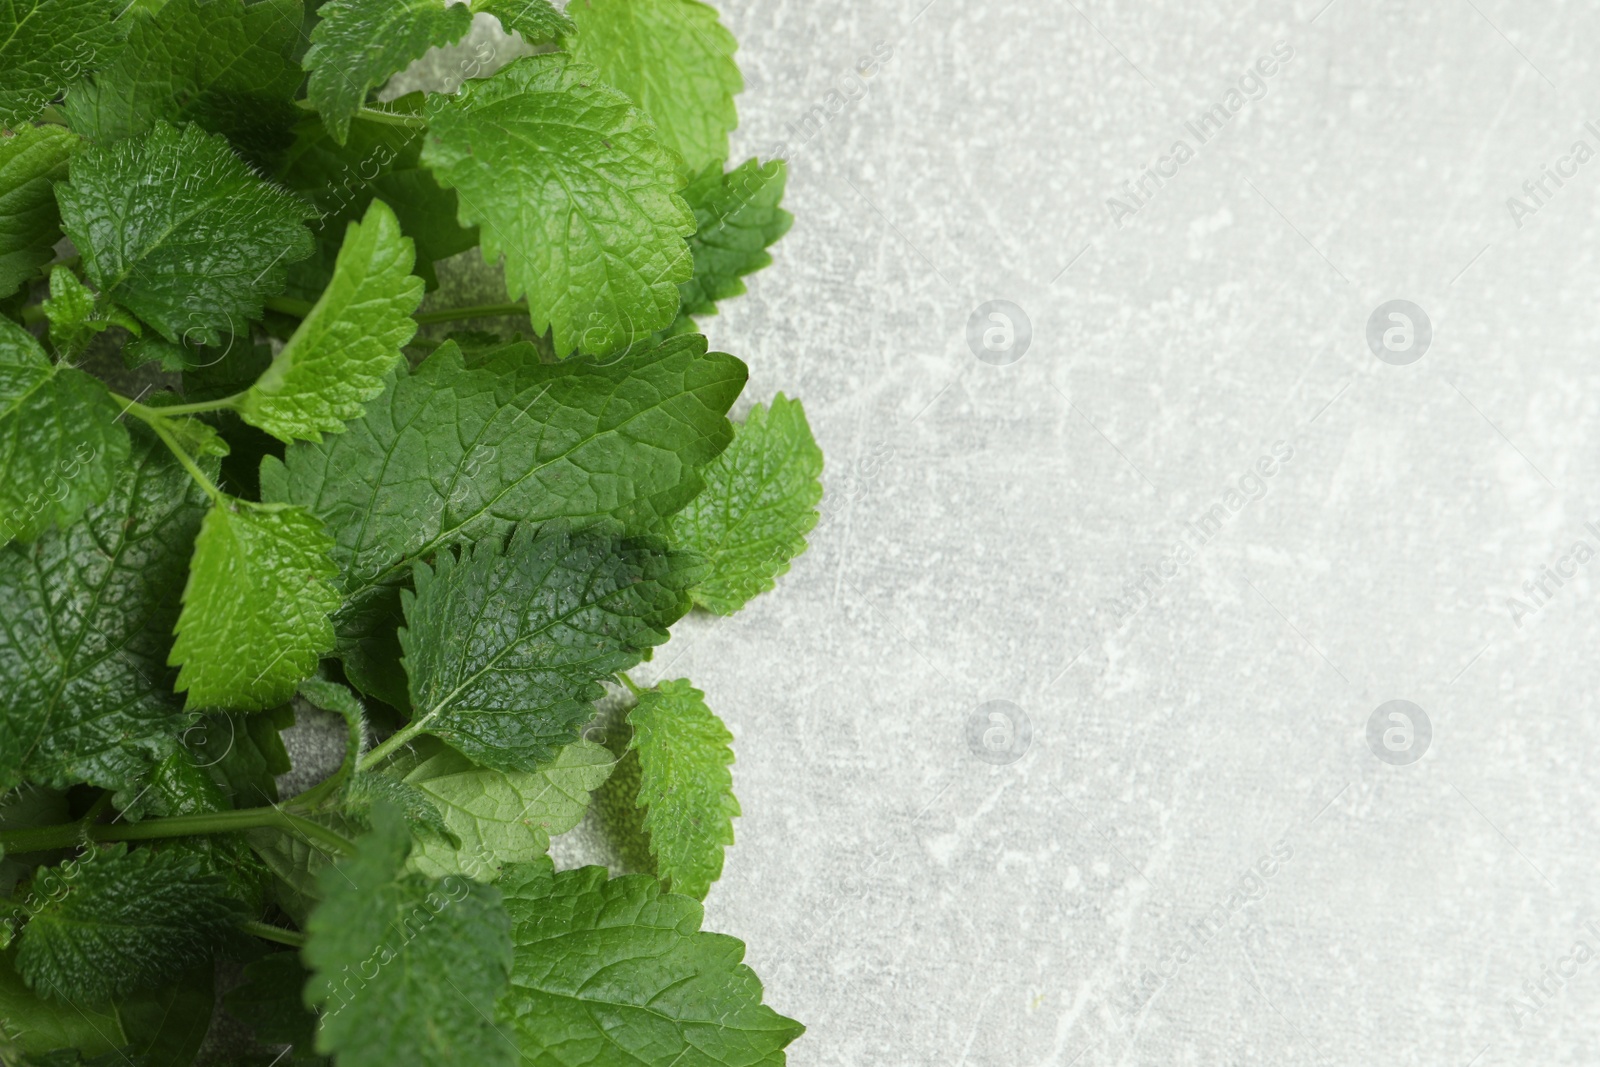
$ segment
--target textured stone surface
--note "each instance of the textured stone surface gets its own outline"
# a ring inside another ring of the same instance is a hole
[[[1586,101],[1599,85],[1600,11],[1584,3],[1387,3],[1145,2],[741,0],[723,4],[748,81],[735,145],[740,158],[789,141],[795,226],[749,294],[706,323],[712,342],[751,363],[750,403],[781,389],[802,399],[828,456],[826,514],[809,551],[774,592],[731,619],[692,618],[648,670],[693,679],[737,735],[738,843],[709,899],[707,926],[741,936],[775,1006],[809,1024],[789,1062],[816,1065],[1582,1064],[1600,1043],[1600,960],[1581,965],[1537,1009],[1521,990],[1600,926],[1596,561],[1516,626],[1505,602],[1581,538],[1598,549],[1599,317],[1600,160],[1589,163],[1518,229],[1505,203],[1581,138],[1600,151]],[[1295,450],[1263,489],[1121,619],[1124,590],[1196,537],[1185,533],[1282,440]],[[1432,319],[1432,347],[1408,367],[1378,361],[1364,338],[1369,314],[1390,298],[1414,300]],[[965,340],[968,315],[989,299],[1013,300],[1032,321],[1031,347],[1009,367],[977,361]],[[1409,767],[1380,762],[1367,743],[1368,717],[1392,698],[1414,700],[1432,720],[1432,746]],[[989,700],[1015,701],[1031,719],[1031,744],[1014,764],[982,762],[966,740],[971,712]],[[1294,53],[1207,145],[1184,129],[1280,40]],[[1180,138],[1198,152],[1120,229],[1105,204]],[[881,40],[894,54],[810,140],[787,133]],[[1218,904],[1224,912],[1210,936],[1186,932]],[[1165,970],[1127,1012],[1144,972]]]
[[[740,0],[722,4],[747,78],[737,156],[787,149],[794,228],[745,296],[705,323],[712,342],[751,364],[746,406],[781,389],[802,399],[828,459],[825,517],[790,576],[735,618],[691,617],[637,677],[690,677],[737,735],[738,842],[707,902],[707,927],[742,937],[773,1005],[811,1028],[789,1053],[795,1067],[929,1065],[1589,1065],[1600,1042],[1600,962],[1569,959],[1576,939],[1600,951],[1596,753],[1596,562],[1517,622],[1506,604],[1597,525],[1600,161],[1590,162],[1518,227],[1505,202],[1582,139],[1600,151],[1584,99],[1599,86],[1600,11],[1580,3],[1150,2]],[[1405,367],[1378,361],[1365,339],[1373,309],[1396,297],[1420,304],[1434,327],[1429,350]],[[1018,304],[1032,325],[1028,351],[1010,366],[979,361],[966,340],[973,309],[997,298]],[[1368,718],[1389,699],[1413,700],[1432,722],[1428,751],[1410,766],[1381,761],[1368,744]],[[1188,128],[1280,41],[1293,51],[1204,145]],[[1183,138],[1195,154],[1119,227],[1106,203]],[[603,854],[592,823],[554,845],[563,866]],[[1030,722],[1028,743],[982,712],[988,701],[1012,701]],[[876,46],[893,53],[863,82],[850,73]],[[856,97],[830,112],[830,87]]]

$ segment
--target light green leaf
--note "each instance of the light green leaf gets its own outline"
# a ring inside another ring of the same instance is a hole
[[[805,537],[818,521],[823,457],[812,436],[801,404],[778,394],[769,410],[758,404],[736,432],[734,442],[705,470],[706,490],[669,522],[675,544],[708,557],[712,563],[711,574],[692,591],[697,604],[719,614],[732,614],[757,594],[772,589],[775,579],[788,571],[790,560],[806,549]]]
[[[604,782],[615,760],[603,746],[580,740],[559,750],[552,761],[532,771],[504,771],[478,766],[445,745],[407,773],[402,781],[427,795],[442,815],[444,825],[460,840],[455,850],[436,840],[422,840],[411,854],[412,867],[435,878],[458,873],[478,880],[493,881],[506,863],[527,862],[548,852],[551,836],[573,829],[582,819],[591,793]]]
[[[733,97],[743,89],[743,80],[733,56],[737,46],[734,36],[719,22],[716,10],[695,0],[576,0],[568,9],[579,30],[572,44],[574,55],[596,67],[607,84],[620,90],[651,117],[668,145],[682,157],[690,173],[698,173],[710,163],[727,159],[728,134],[738,123]]]
[[[59,125],[37,126],[23,126],[11,136],[0,135],[0,298],[8,297],[53,257],[53,247],[61,236],[59,215],[52,184],[67,177],[68,161],[81,143],[75,135]]]
[[[98,1004],[176,976],[191,965],[209,958],[214,948],[227,941],[243,918],[243,907],[226,896],[223,879],[203,872],[198,858],[181,850],[142,848],[131,851],[122,844],[91,850],[66,865],[40,870],[27,903],[28,920],[19,940],[15,966],[29,986],[45,997]]]
[[[137,432],[131,460],[117,473],[110,496],[69,527],[43,535],[35,544],[0,547],[0,790],[25,780],[63,786],[83,781],[115,790],[142,780],[152,765],[173,751],[188,720],[173,696],[165,663],[190,550],[204,512],[205,496],[160,443],[143,430]]]
[[[308,95],[335,141],[346,142],[350,123],[365,103],[369,93],[432,48],[457,43],[472,25],[471,8],[438,0],[329,0],[318,9],[319,21],[311,36],[312,44],[302,63],[309,74]]]
[[[508,919],[497,888],[457,877],[436,881],[403,872],[410,836],[402,819],[388,807],[377,810],[373,832],[359,840],[357,855],[323,872],[319,879],[323,901],[308,919],[308,941],[301,955],[314,972],[306,991],[307,1003],[322,1008],[317,1050],[337,1054],[341,1067],[391,1067],[399,1063],[426,1067],[513,1067],[517,1052],[493,1024],[494,1003],[506,988],[511,956]]]
[[[556,10],[549,0],[473,0],[472,11],[490,13],[497,18],[507,33],[520,34],[527,43],[537,45],[560,42],[575,31],[574,24],[567,16]]]
[[[52,99],[95,66],[105,52],[117,43],[121,29],[115,20],[123,5],[120,0],[0,0],[0,128],[18,129],[38,115]]]
[[[186,692],[188,708],[260,710],[285,702],[315,669],[321,654],[333,646],[333,631],[327,615],[339,606],[339,596],[328,582],[338,574],[328,555],[333,544],[319,521],[303,509],[283,505],[255,504],[220,495],[206,516],[197,539],[169,663],[180,668],[175,690]]]
[[[704,338],[688,336],[605,365],[582,359],[543,365],[531,344],[508,345],[467,363],[454,343],[444,344],[412,373],[398,365],[393,382],[343,434],[288,447],[283,465],[271,460],[262,467],[263,499],[304,505],[324,520],[332,534],[346,603],[335,617],[339,652],[353,681],[369,693],[387,681],[390,704],[407,702],[393,634],[399,615],[398,589],[410,578],[412,564],[454,545],[507,536],[515,525],[564,518],[580,525],[606,518],[619,520],[630,533],[654,530],[701,489],[697,469],[720,453],[733,433],[725,413],[745,382],[744,364],[722,353],[706,353]]]
[[[209,136],[193,125],[180,130],[158,120],[151,133],[140,138],[84,149],[70,164],[70,182],[56,187],[65,229],[82,254],[86,273],[101,295],[125,306],[171,341],[216,344],[223,332],[244,333],[248,322],[261,316],[262,300],[282,289],[285,264],[309,255],[313,244],[304,223],[311,210],[304,202],[258,178],[220,136]]]
[[[461,224],[480,227],[484,257],[491,263],[504,256],[507,286],[512,298],[528,297],[534,332],[550,331],[556,351],[564,357],[575,350],[604,356],[646,338],[672,321],[679,301],[677,285],[692,276],[692,260],[683,239],[693,232],[693,215],[679,195],[678,159],[648,122],[622,95],[602,84],[596,69],[559,52],[520,58],[486,80],[469,80],[458,94],[430,96],[423,161],[442,184],[459,191]]]
[[[705,703],[704,694],[681,679],[662,682],[641,695],[628,717],[635,731],[629,747],[638,753],[642,775],[638,802],[648,810],[644,822],[656,860],[657,873],[672,891],[701,899],[723,871],[724,848],[734,843],[732,819],[741,813],[732,791],[732,735]]]
[[[95,301],[94,293],[81,283],[69,267],[57,265],[52,271],[49,282],[50,296],[40,305],[49,323],[49,335],[51,343],[62,358],[69,358],[83,350],[96,333],[103,331],[105,323],[94,323]]]
[[[504,770],[532,770],[577,738],[577,727],[594,716],[592,702],[604,694],[600,680],[640,662],[646,650],[667,640],[667,627],[689,609],[687,589],[704,570],[695,557],[667,553],[596,530],[572,534],[553,523],[542,528],[520,527],[503,550],[499,538],[481,540],[457,562],[454,552],[440,552],[433,567],[416,564],[416,592],[402,592],[407,627],[398,633],[410,682],[412,717],[408,730],[436,735],[479,764]]]
[[[385,375],[401,359],[401,348],[415,335],[416,323],[411,317],[423,297],[423,281],[410,273],[414,262],[413,242],[402,234],[394,213],[380,201],[374,201],[362,223],[350,223],[330,284],[258,381],[246,392],[236,408],[244,420],[287,442],[297,438],[319,441],[323,433],[343,432],[346,420],[359,417],[364,403],[383,391]]]
[[[604,867],[590,867],[558,872],[547,859],[508,868],[500,884],[513,924],[515,950],[511,989],[501,1000],[499,1013],[522,1046],[521,1067],[608,1067],[624,1063],[638,1067],[783,1067],[785,1049],[805,1028],[762,1004],[760,979],[741,961],[745,946],[732,937],[700,931],[703,907],[688,897],[663,892],[655,879],[639,874],[608,880]]]
[[[68,93],[65,108],[72,129],[91,140],[105,143],[149,133],[161,120],[175,124],[193,122],[210,133],[223,135],[252,162],[263,163],[285,147],[299,114],[292,102],[304,77],[294,57],[301,44],[302,0],[168,0],[154,14],[129,20],[128,38],[113,62],[95,72],[92,82],[77,86]]]
[[[781,159],[762,165],[752,158],[724,175],[719,162],[713,161],[683,193],[697,217],[698,229],[689,242],[694,260],[694,277],[681,285],[682,315],[714,314],[716,302],[746,292],[742,277],[772,263],[767,249],[787,232],[794,219],[780,206],[788,173]]]
[[[126,426],[119,418],[122,410],[99,381],[76,369],[52,363],[32,335],[10,320],[0,317],[0,538],[32,539],[54,524],[68,525],[110,493],[118,471],[127,461],[130,449]]]

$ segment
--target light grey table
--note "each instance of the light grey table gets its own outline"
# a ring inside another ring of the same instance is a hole
[[[740,157],[787,148],[794,228],[747,296],[705,323],[712,342],[751,364],[747,404],[780,390],[802,398],[828,458],[826,512],[807,553],[776,591],[731,619],[691,618],[642,674],[693,678],[737,735],[738,843],[707,903],[707,925],[743,938],[772,1004],[811,1028],[789,1053],[794,1067],[975,1065],[1590,1065],[1600,1062],[1600,964],[1573,945],[1600,952],[1597,563],[1570,554],[1577,541],[1600,550],[1600,164],[1572,145],[1599,151],[1600,11],[1594,4],[1464,0],[1144,0],[737,1],[723,4],[748,81],[735,146]],[[978,315],[990,300],[1013,304],[1009,322]],[[1410,322],[1386,317],[1393,300],[1411,301]]]

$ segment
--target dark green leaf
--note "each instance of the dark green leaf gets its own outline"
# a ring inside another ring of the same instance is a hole
[[[285,147],[298,114],[292,102],[303,77],[293,57],[300,40],[302,0],[167,0],[153,15],[132,19],[127,42],[110,65],[96,72],[93,81],[70,91],[65,107],[73,129],[94,141],[108,142],[145,134],[162,121],[178,124],[192,121],[207,131],[225,136],[256,163],[264,162]]]
[[[365,104],[369,92],[432,48],[457,43],[473,23],[471,9],[464,5],[447,5],[435,0],[329,0],[318,9],[319,21],[312,35],[312,44],[302,63],[309,74],[308,95],[335,141],[345,143],[351,120]]]
[[[83,256],[86,273],[101,295],[122,304],[171,341],[217,344],[223,332],[243,333],[247,323],[261,315],[262,300],[282,289],[285,265],[310,254],[313,245],[304,223],[310,209],[294,196],[259,179],[220,136],[209,136],[193,125],[178,129],[158,120],[149,135],[83,150],[70,164],[70,182],[56,187],[66,231]]]
[[[106,499],[129,455],[129,436],[118,405],[99,381],[76,369],[52,363],[32,335],[8,319],[0,318],[0,537],[31,539],[55,524],[66,525],[78,519],[87,508]]]
[[[745,367],[729,355],[706,352],[703,337],[681,338],[605,365],[582,359],[541,365],[531,344],[510,344],[468,365],[454,344],[443,345],[413,373],[398,367],[394,381],[342,435],[289,447],[284,464],[263,464],[263,499],[301,503],[323,519],[332,534],[346,603],[335,616],[339,651],[353,682],[397,705],[406,703],[393,632],[399,620],[398,589],[410,576],[412,564],[453,545],[508,535],[514,524],[564,518],[580,524],[611,517],[633,531],[650,531],[700,491],[698,468],[720,452],[733,433],[724,414],[744,384]]]
[[[115,20],[123,5],[122,0],[0,0],[0,128],[19,128],[39,114],[59,93],[94,68],[103,55],[118,41],[122,27]]]
[[[116,845],[92,850],[60,867],[39,871],[27,904],[29,917],[18,943],[16,967],[30,987],[45,996],[63,1000],[97,1003],[172,979],[190,966],[210,957],[214,949],[232,938],[242,918],[242,907],[226,895],[223,879],[204,873],[196,857],[178,850],[136,849]]]
[[[11,544],[0,551],[0,738],[0,788],[26,780],[64,785],[81,781],[116,789],[138,781],[149,766],[172,751],[187,720],[172,693],[165,662],[190,549],[204,513],[204,496],[162,446],[140,430],[131,461],[119,473],[109,499],[87,511],[82,521],[29,545]]]
[[[686,590],[703,571],[697,557],[663,553],[594,530],[574,535],[553,526],[520,528],[503,551],[498,539],[481,540],[458,563],[451,551],[439,553],[434,567],[416,564],[416,593],[403,592],[407,625],[399,634],[412,697],[412,726],[439,737],[481,765],[506,770],[532,770],[577,738],[577,728],[594,716],[592,702],[604,694],[600,680],[639,663],[646,650],[667,640],[667,627],[690,608]]]
[[[714,314],[716,302],[746,292],[742,277],[772,263],[766,249],[786,233],[793,222],[792,216],[780,206],[788,173],[782,160],[760,165],[752,158],[724,175],[719,161],[713,161],[683,193],[696,215],[698,229],[689,241],[694,260],[694,277],[680,286],[683,315]]]

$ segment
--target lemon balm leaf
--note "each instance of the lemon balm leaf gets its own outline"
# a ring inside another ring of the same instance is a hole
[[[753,597],[772,588],[777,578],[788,571],[791,560],[806,549],[805,537],[818,521],[817,505],[821,498],[822,454],[814,440],[802,406],[779,393],[770,408],[757,404],[744,424],[737,427],[733,443],[704,472],[707,488],[669,522],[672,536],[680,546],[702,554],[711,561],[711,574],[693,590],[696,603],[718,614],[732,614]]]
[[[527,297],[533,330],[550,333],[557,353],[609,354],[644,339],[672,322],[679,303],[677,285],[692,276],[692,259],[684,239],[694,230],[694,216],[680,196],[679,160],[650,123],[623,95],[604,85],[596,69],[563,53],[548,53],[518,59],[488,79],[469,80],[457,95],[431,95],[423,160],[441,184],[458,191],[461,225],[479,227],[485,260],[504,260],[507,289],[513,298]]]
[[[432,48],[457,43],[472,25],[472,10],[464,5],[444,3],[440,0],[331,0],[318,9],[319,20],[311,36],[312,44],[302,63],[310,75],[307,92],[334,141],[344,145],[352,118],[361,110],[369,92]]]
[[[298,438],[320,440],[323,433],[343,432],[347,420],[360,416],[363,403],[382,391],[387,373],[401,359],[401,349],[417,331],[412,315],[423,297],[423,281],[410,273],[414,263],[413,243],[403,235],[394,213],[380,201],[373,201],[362,222],[350,224],[328,287],[262,375],[243,396],[237,408],[242,418],[285,442]]]
[[[641,776],[638,803],[647,809],[643,825],[656,861],[656,872],[672,891],[701,900],[722,872],[724,849],[734,843],[732,820],[741,813],[732,791],[733,736],[705,703],[705,694],[682,679],[666,681],[643,693],[628,717],[634,731],[629,747],[638,754]]]
[[[479,541],[469,553],[440,552],[433,566],[417,564],[414,591],[402,593],[407,623],[399,636],[410,686],[412,717],[406,732],[432,734],[481,765],[504,770],[532,770],[577,738],[577,728],[593,716],[592,702],[604,694],[601,680],[639,663],[648,649],[667,640],[667,627],[690,608],[687,589],[704,569],[696,558],[629,541],[599,529],[570,534],[557,523],[541,528],[522,526],[504,547],[494,538]]]
[[[206,515],[197,539],[169,663],[180,668],[175,688],[186,693],[189,708],[265,709],[287,701],[334,642],[329,615],[340,603],[330,581],[338,573],[328,554],[333,544],[319,521],[302,509],[283,505],[259,505],[220,495]]]
[[[669,147],[679,154],[690,173],[698,173],[709,164],[727,159],[728,134],[738,123],[733,97],[743,89],[743,79],[733,57],[737,44],[712,7],[694,0],[580,0],[568,9],[579,31],[573,43],[574,55],[596,66],[605,82],[624,93],[652,118]]]
[[[282,290],[286,264],[310,255],[313,245],[305,220],[312,214],[308,204],[261,179],[232,150],[226,140],[191,125],[180,129],[159,120],[147,135],[85,149],[71,161],[68,182],[55,187],[66,232],[82,255],[86,275],[102,297],[121,304],[169,341],[214,344],[225,334],[243,333],[248,322],[260,317],[264,299]]]

